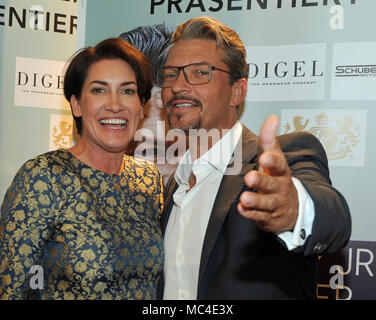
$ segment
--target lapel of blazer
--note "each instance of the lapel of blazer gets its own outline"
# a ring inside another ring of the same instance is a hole
[[[162,214],[160,223],[163,236],[164,236],[168,221],[170,214],[172,210],[173,202],[173,195],[177,189],[178,185],[174,177],[174,172],[171,177],[167,184],[166,188],[166,192],[164,196],[164,206]]]
[[[242,140],[236,148],[242,147],[241,152],[238,150],[234,152],[234,160],[241,162],[241,170],[239,174],[225,174],[221,182],[213,207],[206,232],[202,249],[199,274],[198,287],[198,291],[199,293],[200,284],[210,256],[219,234],[220,230],[232,204],[239,195],[244,185],[243,177],[246,173],[255,168],[255,159],[257,155],[257,136],[250,131],[246,127],[242,126]],[[241,159],[236,156],[237,154],[241,155]],[[228,173],[229,167],[226,172]]]

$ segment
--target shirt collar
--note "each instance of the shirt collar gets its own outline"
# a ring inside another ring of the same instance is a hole
[[[235,147],[238,142],[242,132],[242,126],[238,120],[233,127],[216,143],[205,153],[199,158],[195,161],[204,161],[210,164],[214,167],[219,170],[224,174],[234,152]]]
[[[205,153],[197,159],[192,163],[191,155],[189,149],[185,153],[181,159],[175,173],[174,177],[178,184],[188,184],[189,176],[192,170],[192,166],[200,165],[200,163],[207,163],[211,165],[218,170],[219,170],[224,174],[230,161],[240,137],[242,132],[242,126],[238,120],[233,127],[217,142]]]
[[[184,154],[181,159],[180,158],[179,164],[175,172],[174,177],[176,181],[179,185],[183,184],[187,184],[188,186],[188,182],[189,176],[192,170],[192,162],[191,155],[188,149]]]

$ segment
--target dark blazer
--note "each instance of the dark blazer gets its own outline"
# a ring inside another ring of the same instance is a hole
[[[342,195],[331,186],[326,154],[319,141],[312,135],[305,133],[290,134],[278,137],[281,147],[285,154],[293,176],[300,180],[310,195],[315,205],[315,217],[311,235],[306,240],[305,245],[289,252],[282,241],[274,234],[261,231],[253,221],[245,219],[237,211],[237,205],[242,192],[249,189],[243,182],[244,175],[249,171],[257,168],[257,158],[260,153],[257,136],[243,126],[242,139],[242,169],[239,175],[224,175],[215,200],[204,239],[199,272],[197,299],[314,299],[316,295],[317,271],[318,255],[324,252],[331,253],[346,245],[351,235],[351,219],[347,204]],[[173,194],[178,186],[172,175],[166,188],[164,210],[161,220],[162,231],[165,231],[173,203]]]

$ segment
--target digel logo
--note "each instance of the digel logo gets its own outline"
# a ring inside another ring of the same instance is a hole
[[[247,96],[247,101],[306,100],[319,100],[324,99],[326,44],[304,44],[302,45],[272,46],[260,47],[247,47],[247,55],[249,57],[249,90]]]
[[[15,84],[15,91],[14,104],[17,106],[38,107],[56,109],[71,109],[63,94],[64,70],[65,62],[49,60],[36,59],[20,57],[16,57]]]

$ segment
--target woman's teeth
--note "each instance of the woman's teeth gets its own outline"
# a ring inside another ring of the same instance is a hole
[[[126,120],[122,119],[104,119],[100,120],[100,123],[105,126],[112,126],[124,128],[126,126],[127,122]]]

